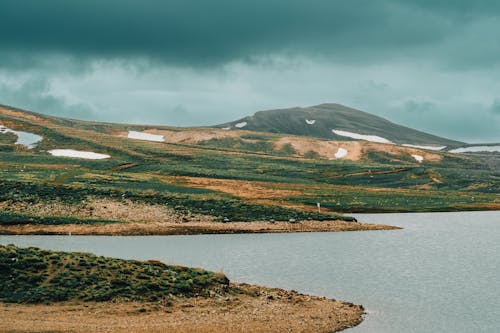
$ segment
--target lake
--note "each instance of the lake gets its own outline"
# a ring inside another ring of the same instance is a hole
[[[0,236],[0,243],[72,251],[85,251],[112,257],[161,260],[168,263],[200,267],[226,273],[231,280],[297,290],[301,292],[340,299],[364,305],[368,312],[365,322],[347,332],[390,333],[410,332],[414,333],[441,332],[465,333],[476,332],[500,333],[500,211],[485,212],[395,214],[374,214],[354,215],[361,221],[396,225],[406,228],[402,230],[384,231],[326,233],[226,235],[123,237],[85,236]]]

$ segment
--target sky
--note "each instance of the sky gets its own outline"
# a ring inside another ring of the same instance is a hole
[[[339,103],[381,116],[395,122],[449,138],[471,142],[500,142],[500,1],[494,0],[239,0],[0,0],[0,103],[47,114],[88,120],[185,126],[212,125],[238,119],[260,110],[332,103]]]

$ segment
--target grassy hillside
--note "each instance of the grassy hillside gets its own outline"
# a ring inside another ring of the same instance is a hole
[[[179,128],[97,123],[48,117],[8,107],[0,107],[0,124],[15,130],[41,135],[44,139],[31,149],[16,144],[16,135],[0,133],[0,224],[57,224],[114,223],[136,221],[189,221],[202,219],[214,221],[234,221],[308,219],[325,220],[341,218],[338,214],[345,212],[379,212],[500,209],[500,175],[497,154],[466,155],[427,151],[399,146],[360,142],[335,141],[269,133],[200,128]],[[52,156],[46,151],[60,148],[90,151],[110,155],[110,159],[94,160]],[[126,138],[128,130],[141,131],[164,135],[165,142],[152,142]],[[348,150],[346,158],[335,158],[333,154],[342,146]],[[421,164],[411,154],[418,154],[425,158]],[[316,202],[322,202],[322,213],[317,213]]]
[[[222,274],[209,272],[204,270],[168,265],[154,261],[147,262],[100,257],[87,253],[46,251],[35,248],[19,248],[12,245],[0,246],[0,301],[5,302],[30,303],[39,303],[74,300],[93,301],[107,301],[115,299],[138,301],[155,301],[165,297],[182,295],[184,297],[207,296],[211,293],[224,293],[228,291],[229,280]]]
[[[338,104],[323,104],[315,106],[302,108],[281,109],[257,112],[252,116],[217,126],[221,127],[234,126],[239,123],[247,122],[243,129],[274,133],[282,133],[323,138],[335,140],[353,140],[333,133],[332,129],[348,131],[361,134],[380,136],[398,144],[430,145],[455,147],[461,145],[462,143],[433,135],[395,124],[383,118],[361,111]],[[314,120],[314,124],[307,124],[306,120]]]

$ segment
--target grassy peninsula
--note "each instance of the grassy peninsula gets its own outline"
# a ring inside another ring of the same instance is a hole
[[[100,331],[117,332],[126,330],[132,332],[195,332],[199,331],[214,332],[222,330],[233,332],[264,332],[303,331],[306,327],[308,332],[332,332],[359,324],[362,319],[363,310],[361,306],[329,299],[304,295],[292,291],[234,283],[230,282],[224,274],[198,269],[167,265],[157,261],[137,261],[101,257],[86,253],[59,252],[42,250],[35,248],[20,248],[9,245],[0,247],[0,313],[4,319],[0,323],[0,331],[19,332],[51,331],[64,332],[96,332]]]

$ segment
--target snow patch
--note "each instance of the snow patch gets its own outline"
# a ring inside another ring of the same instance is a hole
[[[232,128],[230,127],[225,127],[221,129],[225,130],[229,130]]]
[[[467,147],[455,149],[448,151],[451,153],[458,153],[477,152],[500,152],[500,146],[470,146],[472,147]]]
[[[424,157],[420,155],[413,154],[411,155],[417,162],[422,163],[424,159]]]
[[[29,149],[31,149],[35,147],[37,143],[41,141],[44,138],[40,136],[32,133],[20,131],[16,131],[6,127],[2,125],[0,125],[0,133],[2,134],[11,133],[17,136],[18,138],[16,142],[14,143],[17,145],[22,145]]]
[[[337,135],[342,136],[348,137],[356,139],[368,141],[373,142],[381,143],[394,144],[391,141],[382,137],[373,135],[365,135],[346,131],[340,130],[336,130],[332,129],[332,132]]]
[[[406,144],[401,145],[403,146],[413,148],[422,149],[438,151],[442,150],[446,148],[446,146],[430,146],[418,145]]]
[[[234,125],[234,126],[238,128],[242,128],[246,126],[247,124],[247,122],[241,122]]]
[[[164,142],[164,136],[162,135],[157,135],[148,133],[133,131],[129,131],[128,134],[128,138],[141,140],[159,142]]]
[[[305,121],[308,125],[312,125],[315,124],[316,120],[311,120],[305,119]]]
[[[85,151],[79,151],[71,149],[55,149],[47,151],[51,154],[51,155],[61,157],[69,157],[87,159],[105,159],[110,158],[110,155],[91,152]]]
[[[346,156],[347,156],[348,152],[346,149],[342,148],[338,148],[338,149],[334,156],[336,157],[334,158],[342,158]]]

